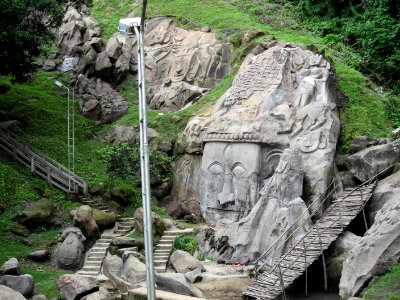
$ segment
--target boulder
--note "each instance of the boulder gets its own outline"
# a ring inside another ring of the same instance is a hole
[[[381,172],[393,164],[400,161],[400,139],[399,139],[387,144],[373,146],[349,156],[348,159],[350,170],[359,180],[363,182],[367,180]]]
[[[98,53],[97,58],[95,64],[95,71],[102,77],[106,79],[110,77],[111,73],[112,64],[108,56],[105,52],[103,52],[99,54]]]
[[[165,197],[170,193],[172,186],[172,181],[169,179],[162,181],[162,184],[157,187],[152,189],[151,191],[153,196],[154,196],[158,199],[161,199]]]
[[[30,203],[30,205],[25,207],[23,211],[15,217],[15,221],[29,228],[36,228],[40,226],[47,226],[53,224],[53,216],[55,209],[55,205],[53,201],[45,198],[40,199],[40,200]]]
[[[400,127],[392,131],[390,136],[392,139],[396,139],[400,138]]]
[[[367,205],[367,210],[370,224],[373,224],[375,220],[375,216],[380,209],[389,201],[393,201],[393,199],[400,199],[400,171],[399,171],[384,179],[379,181],[376,187],[373,191],[372,196],[370,200]]]
[[[80,299],[84,296],[94,292],[98,292],[99,288],[95,283],[88,279],[88,278],[72,274],[61,275],[57,280],[57,286],[63,296],[67,300],[73,300]]]
[[[42,262],[47,261],[50,257],[50,252],[47,250],[37,250],[33,252],[32,252],[26,256],[27,259],[38,262]]]
[[[118,291],[123,292],[121,293],[126,292],[130,289],[132,289],[132,285],[128,282],[119,277],[119,273],[123,265],[123,260],[119,257],[120,256],[107,254],[103,262],[103,274],[108,277],[115,287],[117,287]]]
[[[356,137],[352,140],[348,149],[348,153],[351,154],[361,151],[368,147],[378,145],[379,141],[378,139],[370,138],[372,137],[362,136],[358,136],[360,137]]]
[[[127,254],[123,255],[123,263],[117,275],[125,281],[128,282],[132,285],[145,281],[146,277],[146,265],[142,263],[139,259],[132,254],[128,252]]]
[[[132,126],[118,125],[114,125],[116,126],[111,127],[106,138],[110,143],[117,144],[121,142],[125,142],[132,145],[136,142],[136,139],[137,133],[134,127]]]
[[[93,99],[93,98],[84,103],[82,109],[82,114],[90,119],[95,120],[97,120],[101,118],[101,107],[100,103],[97,99]]]
[[[102,183],[94,184],[94,185],[90,187],[90,194],[95,196],[99,196],[104,194],[105,192],[105,188],[104,183],[100,182]]]
[[[157,235],[161,236],[164,232],[166,228],[166,226],[163,221],[163,219],[156,214],[152,212],[152,225],[153,235]],[[140,207],[135,210],[134,219],[134,226],[136,231],[140,233],[144,233],[143,213],[143,209]]]
[[[93,209],[93,218],[100,230],[104,230],[104,229],[113,227],[117,219],[117,215],[115,213],[102,211],[103,210]]]
[[[176,272],[181,273],[186,273],[199,268],[201,270],[205,271],[204,265],[196,258],[194,257],[189,253],[185,251],[179,250],[175,250],[170,257],[169,262],[176,271]]]
[[[72,227],[65,229],[59,239],[60,243],[57,247],[55,254],[58,267],[64,269],[73,270],[77,270],[82,267],[85,256],[84,253],[84,247],[83,243],[85,239],[80,229],[76,227]]]
[[[159,289],[175,293],[196,297],[203,298],[203,293],[194,286],[188,282],[183,274],[167,273],[163,273],[161,274],[156,274],[155,279],[156,284]]]
[[[341,299],[347,299],[352,296],[357,296],[373,277],[381,275],[389,268],[398,262],[400,258],[400,253],[398,249],[400,242],[400,204],[397,196],[389,200],[376,215],[374,224],[372,226],[353,248],[343,264],[343,268],[342,275],[339,286]]]
[[[175,218],[180,219],[187,215],[190,215],[190,211],[189,210],[185,205],[186,204],[175,202],[177,201],[172,201],[168,206],[166,211],[168,215]]]
[[[37,294],[33,296],[30,300],[47,300],[47,297],[45,295],[41,294]]]
[[[25,275],[6,275],[2,276],[0,280],[0,284],[8,287],[20,293],[24,296],[28,298],[31,296],[34,290],[34,281],[32,276],[28,274],[23,274]]]
[[[348,254],[356,244],[360,241],[361,237],[355,235],[349,231],[345,231],[335,242],[332,247],[332,251],[329,255],[326,260],[328,280],[330,285],[337,286],[340,280],[342,272],[343,267],[343,263],[345,259]]]
[[[119,186],[118,186],[111,188],[110,195],[112,200],[123,206],[127,206],[131,204],[132,202],[133,192],[131,189]]]
[[[21,274],[19,268],[19,262],[17,258],[11,258],[5,262],[2,266],[0,270],[0,275],[19,275]]]
[[[359,184],[353,174],[349,171],[340,171],[342,172],[338,172],[339,177],[343,186],[343,188],[353,188],[359,185]]]
[[[26,298],[20,293],[6,286],[2,285],[0,285],[0,299],[17,300],[26,300]]]
[[[199,282],[202,281],[203,277],[202,276],[202,272],[200,268],[198,268],[191,271],[190,271],[184,274],[185,277],[188,282],[193,283]]]
[[[86,205],[82,205],[84,206],[81,206],[75,211],[73,219],[74,222],[74,226],[79,228],[82,232],[86,239],[94,239],[98,237],[99,233],[99,228],[96,223],[94,219],[93,210],[90,206]]]
[[[56,63],[52,60],[45,60],[43,64],[42,70],[47,71],[54,71],[56,68]]]
[[[100,286],[99,291],[93,293],[82,298],[80,299],[83,300],[110,300],[114,299],[113,297],[107,289],[103,287],[101,287]]]

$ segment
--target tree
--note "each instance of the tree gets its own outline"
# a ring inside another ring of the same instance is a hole
[[[51,29],[61,24],[64,10],[67,0],[0,0],[0,75],[12,75],[16,81],[24,81],[33,68],[33,60],[42,52],[43,46],[54,38]],[[67,3],[79,7],[83,4],[90,4],[88,0],[74,0]]]

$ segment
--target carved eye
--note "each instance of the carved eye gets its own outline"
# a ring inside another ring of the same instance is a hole
[[[232,172],[235,177],[238,178],[243,177],[243,176],[246,172],[246,170],[243,164],[240,163],[236,163],[232,168]]]
[[[217,162],[215,162],[211,164],[208,168],[209,172],[214,175],[220,175],[224,173],[224,170],[221,164]]]

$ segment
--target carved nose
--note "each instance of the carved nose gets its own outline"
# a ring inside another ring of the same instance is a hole
[[[217,198],[221,206],[226,206],[229,204],[234,204],[234,195],[232,191],[232,175],[230,174],[225,174],[224,179],[224,183],[222,192],[218,194]]]

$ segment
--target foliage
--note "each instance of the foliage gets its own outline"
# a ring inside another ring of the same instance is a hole
[[[400,91],[400,51],[398,47],[400,43],[400,25],[399,21],[400,13],[400,3],[396,0],[334,0],[324,1],[302,0],[291,0],[304,22],[308,22],[312,28],[324,37],[326,42],[330,43],[333,47],[338,42],[348,45],[360,55],[361,59],[358,63],[358,68],[362,71],[370,75],[381,84],[395,89],[398,94]]]
[[[33,59],[41,53],[42,46],[50,42],[54,37],[50,30],[60,24],[64,13],[63,6],[69,2],[73,5],[79,6],[90,1],[84,0],[77,0],[73,1],[61,0],[16,0],[12,1],[4,0],[0,0],[0,30],[0,74],[5,75],[11,74],[15,76],[15,80],[20,81],[27,79],[27,74],[33,70]]]
[[[197,241],[195,237],[196,236],[189,234],[191,235],[181,235],[177,238],[175,240],[173,246],[173,251],[178,250],[183,250],[188,252],[192,255],[195,251],[197,247]]]
[[[398,264],[393,267],[384,275],[380,277],[376,280],[373,280],[368,287],[364,293],[363,291],[363,299],[374,300],[374,299],[395,300],[400,300],[400,280],[399,282],[400,275],[400,264]]]

